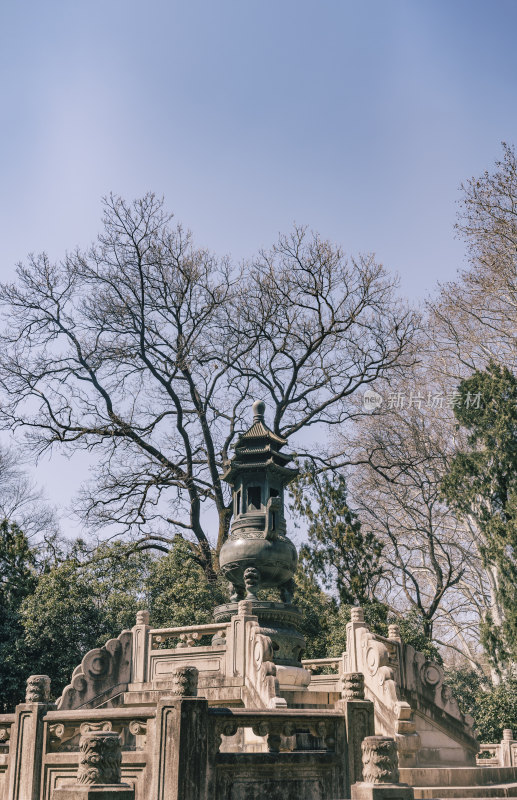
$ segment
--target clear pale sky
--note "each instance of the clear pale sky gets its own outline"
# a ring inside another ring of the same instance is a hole
[[[463,245],[454,238],[453,228],[460,181],[491,167],[501,152],[500,141],[517,142],[517,3],[513,0],[261,0],[75,0],[3,1],[0,10],[1,125],[0,277],[6,280],[29,251],[47,250],[54,259],[76,245],[88,245],[99,228],[101,196],[111,191],[132,199],[150,189],[165,196],[169,208],[195,233],[199,244],[240,259],[269,244],[294,221],[308,225],[352,251],[375,251],[379,260],[401,276],[401,291],[416,302],[434,289],[437,280],[451,279],[464,260]],[[77,479],[57,463],[37,471],[53,502],[68,502]]]

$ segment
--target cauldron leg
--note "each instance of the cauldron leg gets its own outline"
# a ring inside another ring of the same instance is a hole
[[[230,599],[233,603],[241,600],[245,598],[245,592],[244,587],[235,584],[230,582],[229,586],[231,594]]]
[[[253,567],[248,567],[244,572],[244,580],[247,593],[247,598],[256,599],[256,594],[259,588],[260,584],[260,578],[261,578],[259,570]]]
[[[280,591],[281,600],[285,603],[292,603],[294,593],[295,589],[295,582],[292,578],[286,582],[279,587]]]

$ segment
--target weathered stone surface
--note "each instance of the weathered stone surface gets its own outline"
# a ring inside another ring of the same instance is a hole
[[[150,615],[148,610],[139,610],[136,614],[136,625],[149,625],[149,621]]]
[[[191,697],[166,697],[158,702],[156,714],[156,733],[152,757],[154,779],[150,794],[151,800],[203,800],[213,796],[207,793],[207,751],[208,729],[208,705],[206,699]]]
[[[351,792],[352,800],[413,800],[414,796],[414,792],[413,788],[407,785],[399,784],[377,784],[357,783],[352,785]]]
[[[43,749],[43,718],[48,708],[47,704],[30,702],[16,706],[14,722],[11,728],[10,737],[9,763],[6,778],[7,793],[4,793],[4,800],[39,800]]]
[[[347,648],[344,657],[344,672],[361,672],[364,676],[367,696],[374,700],[377,730],[385,735],[395,736],[402,765],[409,767],[418,764],[430,764],[455,762],[459,765],[473,763],[478,746],[472,726],[472,718],[461,713],[449,687],[444,682],[443,669],[439,664],[426,660],[425,656],[401,641],[398,626],[390,626],[388,639],[374,634],[365,625],[362,609],[354,607],[347,628]]]
[[[366,700],[342,700],[337,701],[336,707],[344,713],[347,738],[347,749],[350,783],[363,780],[363,764],[362,743],[365,738],[375,734],[374,713],[373,702]]]
[[[351,788],[352,800],[411,800],[414,796],[413,789],[407,785],[399,784],[398,758],[396,741],[392,737],[372,736],[367,736],[362,743],[363,781],[353,784]]]

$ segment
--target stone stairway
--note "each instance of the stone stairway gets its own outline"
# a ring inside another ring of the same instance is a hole
[[[517,797],[517,767],[473,767],[400,768],[400,781],[413,786],[415,800],[432,800],[454,798],[496,798]]]

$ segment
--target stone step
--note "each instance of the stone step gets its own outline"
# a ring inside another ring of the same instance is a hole
[[[491,798],[508,798],[517,797],[517,783],[508,784],[477,786],[444,786],[414,787],[414,794],[415,800],[446,800],[450,798],[457,800],[469,800],[473,798],[480,800]]]
[[[486,787],[512,785],[517,782],[517,767],[478,767],[474,766],[462,767],[412,767],[399,769],[400,781],[415,787],[424,788],[445,787],[449,788],[456,787],[460,788],[467,787]]]

